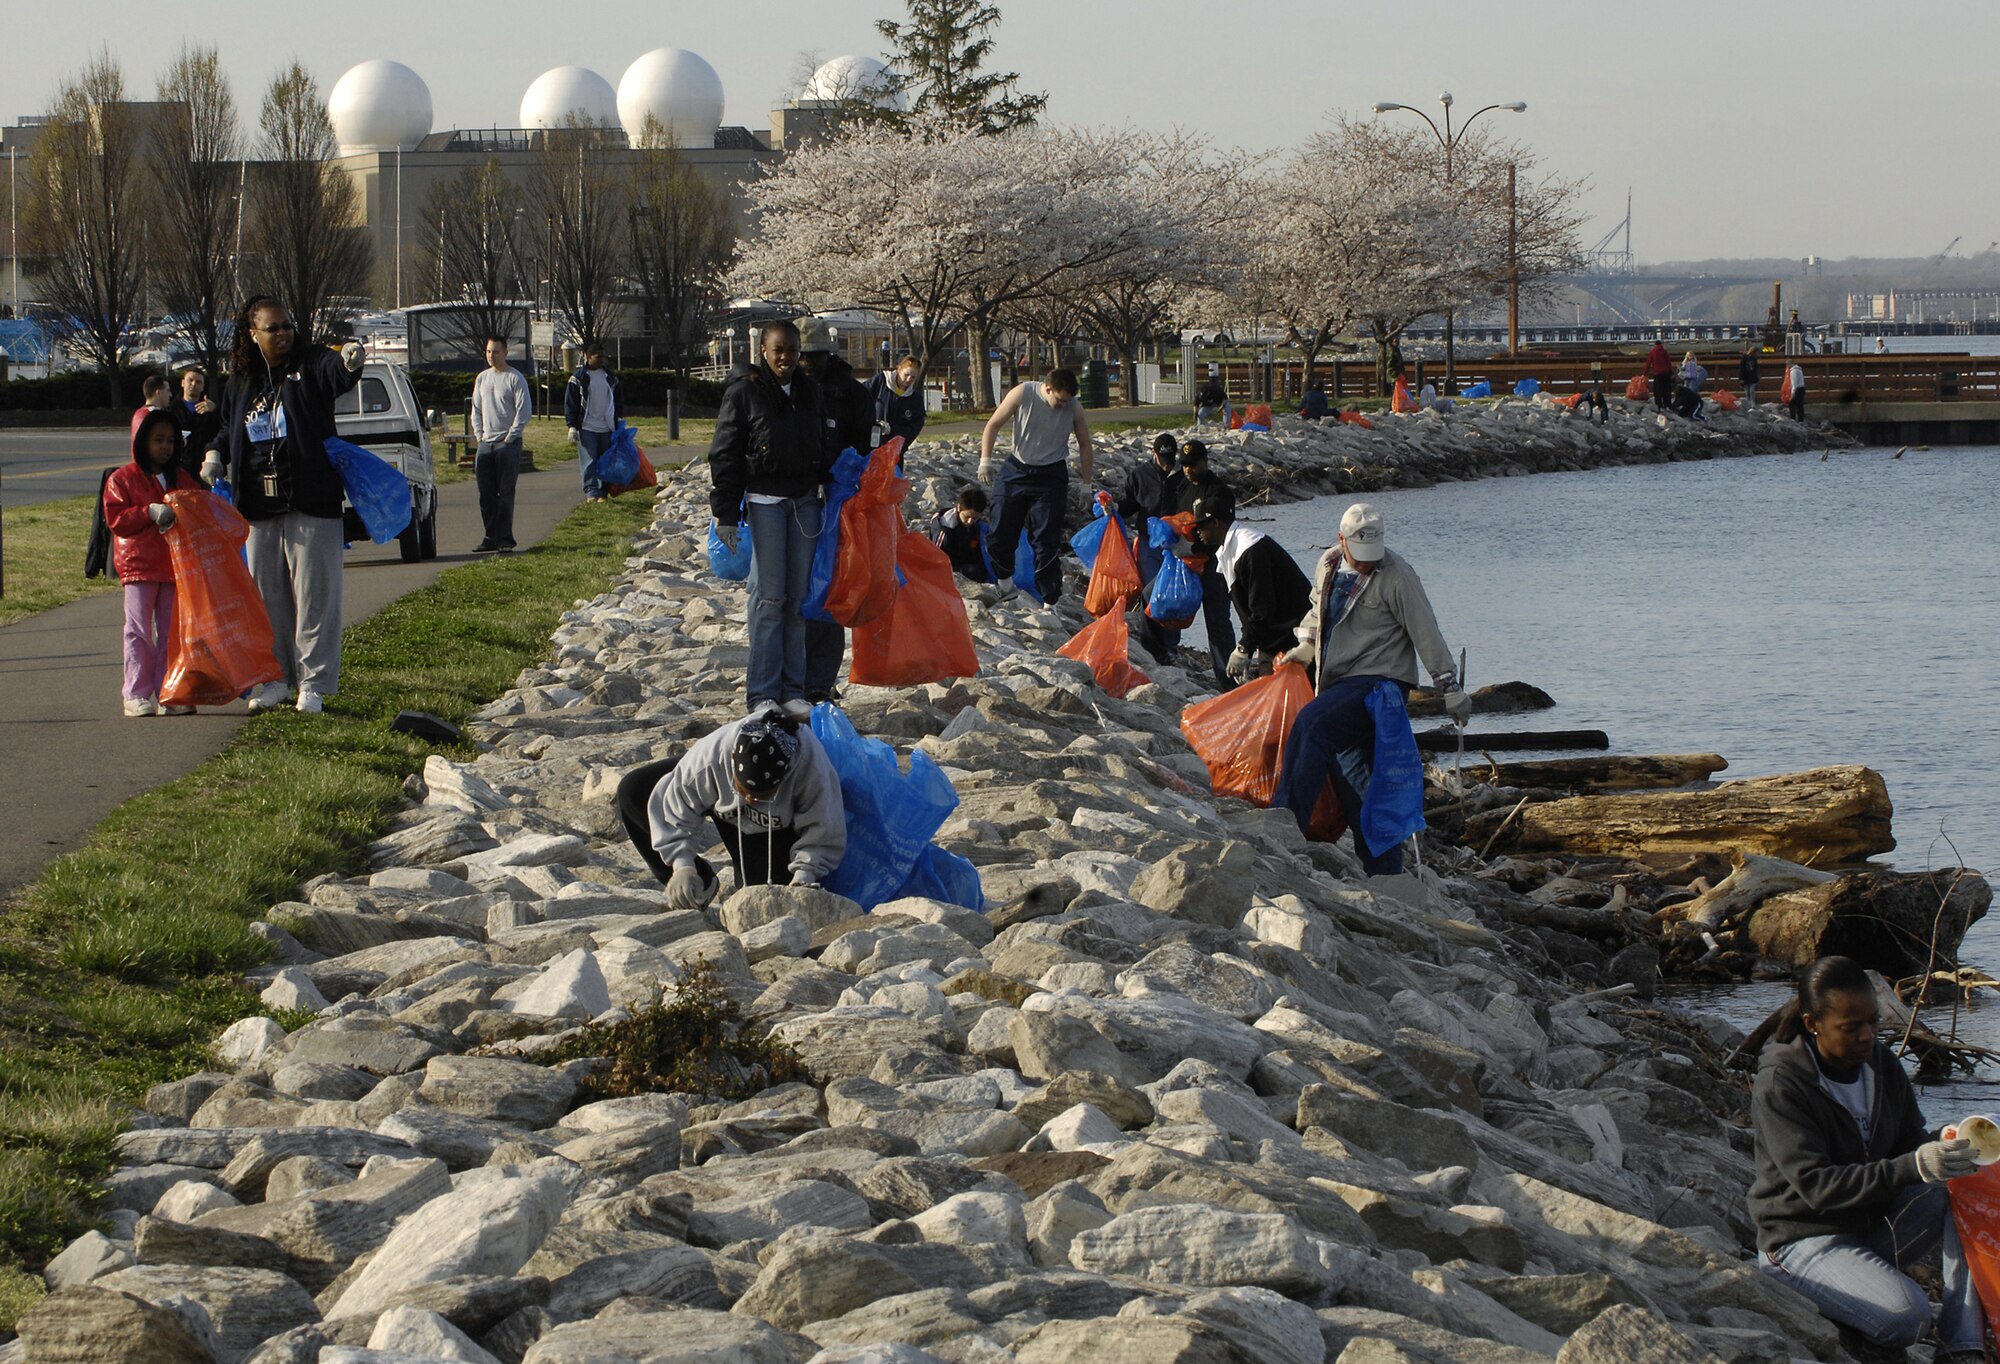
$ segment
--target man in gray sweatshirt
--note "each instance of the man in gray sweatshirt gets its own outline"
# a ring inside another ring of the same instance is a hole
[[[771,706],[716,729],[680,756],[635,768],[620,781],[616,801],[622,821],[637,850],[666,889],[669,909],[702,908],[714,898],[719,885],[715,869],[700,853],[719,838],[731,857],[738,887],[761,884],[816,885],[838,868],[847,848],[844,804],[832,762],[811,731]]]
[[[525,426],[532,412],[531,394],[523,375],[508,363],[509,341],[497,335],[488,337],[484,346],[488,366],[474,380],[471,414],[472,434],[476,442],[475,471],[484,535],[474,552],[509,552],[514,549],[513,514]]]

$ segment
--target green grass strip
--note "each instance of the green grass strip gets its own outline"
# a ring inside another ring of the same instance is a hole
[[[4,521],[4,596],[0,596],[0,626],[65,603],[81,596],[117,590],[121,584],[109,574],[92,580],[83,576],[84,557],[93,522],[95,496],[84,496],[4,509]]]
[[[603,590],[621,569],[633,536],[651,516],[650,497],[577,507],[542,544],[522,553],[455,568],[344,632],[342,690],[317,718],[282,710],[248,720],[228,748],[185,777],[122,804],[90,837],[11,901],[0,924],[0,1330],[7,1330],[39,1294],[41,1263],[90,1224],[89,1203],[113,1164],[112,1140],[146,1087],[202,1069],[217,1030],[262,1007],[235,974],[266,956],[248,924],[314,874],[364,871],[365,849],[398,807],[400,784],[434,749],[387,727],[397,711],[412,707],[459,721],[510,686],[521,669],[544,658],[560,613]]]

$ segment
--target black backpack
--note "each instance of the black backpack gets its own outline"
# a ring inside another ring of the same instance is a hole
[[[112,537],[105,519],[103,509],[104,489],[109,477],[121,466],[113,466],[102,471],[94,511],[92,529],[87,544],[84,562],[84,577],[91,578],[107,575],[116,576],[111,557]]]

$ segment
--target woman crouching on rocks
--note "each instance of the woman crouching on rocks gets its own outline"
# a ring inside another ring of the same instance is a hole
[[[719,886],[716,870],[700,853],[718,836],[730,855],[738,887],[766,884],[816,885],[838,867],[847,847],[844,805],[833,764],[812,733],[772,706],[714,730],[680,756],[644,765],[626,774],[617,791],[617,809],[630,838],[665,889],[669,909],[699,909],[711,903]],[[713,836],[701,826],[712,821]]]
[[[1985,1360],[1986,1321],[1961,1249],[1945,1184],[1976,1169],[1969,1140],[1935,1140],[1927,1129],[1908,1078],[1890,1046],[1878,1037],[1879,1009],[1869,976],[1856,961],[1838,956],[1822,958],[1800,974],[1796,1007],[1759,1058],[1753,1102],[1756,1173],[1748,1201],[1765,1268],[1813,1302],[1838,1327],[1843,1346],[1863,1364],[1897,1361],[1932,1328],[1932,1308],[1923,1289],[1902,1271],[1942,1244],[1942,1304],[1937,1323],[1938,1361],[1966,1364]]]

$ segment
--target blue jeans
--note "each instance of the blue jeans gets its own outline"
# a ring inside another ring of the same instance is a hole
[[[1938,1334],[1946,1350],[1983,1350],[1985,1319],[1961,1247],[1945,1185],[1912,1185],[1898,1192],[1888,1214],[1867,1236],[1833,1235],[1804,1238],[1767,1253],[1763,1267],[1814,1303],[1823,1316],[1889,1348],[1918,1344],[1932,1324],[1932,1310],[1924,1290],[1900,1270],[1920,1260],[1942,1241],[1942,1276]]]
[[[608,448],[615,433],[611,431],[600,432],[578,429],[578,459],[584,493],[586,497],[604,496],[604,485],[595,475],[596,462]]]
[[[811,697],[833,693],[837,688],[840,670],[846,653],[847,631],[836,622],[810,619],[806,619],[806,662],[804,680],[804,696]]]
[[[801,608],[809,587],[810,573],[824,508],[817,495],[771,503],[746,502],[746,515],[752,538],[752,569],[749,581],[749,662],[745,689],[750,702],[802,699],[806,689],[807,631]]]
[[[1291,811],[1302,833],[1309,830],[1314,810],[1327,783],[1331,781],[1363,868],[1368,875],[1393,875],[1403,871],[1402,845],[1371,851],[1361,832],[1361,808],[1371,776],[1375,744],[1374,722],[1365,698],[1381,677],[1355,676],[1334,681],[1300,712],[1287,739],[1273,805]]]
[[[1024,465],[1010,456],[1004,463],[992,491],[998,505],[988,547],[997,579],[1004,582],[1013,577],[1015,551],[1025,527],[1035,558],[1035,583],[1045,602],[1052,606],[1062,595],[1063,575],[1061,557],[1066,548],[1062,531],[1069,477],[1066,460],[1039,466]]]

